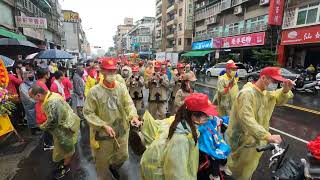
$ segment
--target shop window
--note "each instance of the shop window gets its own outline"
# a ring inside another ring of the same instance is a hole
[[[315,23],[317,22],[317,18],[320,19],[319,11],[319,3],[315,3],[305,6],[299,8],[298,13],[296,24],[297,25],[310,24]]]
[[[181,42],[181,38],[179,38],[178,41],[178,45],[179,45],[183,44]]]

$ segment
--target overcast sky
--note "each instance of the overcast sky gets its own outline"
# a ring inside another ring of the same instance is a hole
[[[155,6],[156,0],[60,0],[61,5],[63,10],[70,10],[78,12],[82,21],[83,28],[92,47],[93,46],[100,46],[107,50],[108,47],[113,46],[113,40],[112,38],[115,34],[117,26],[118,25],[123,23],[125,17],[130,17],[134,18],[134,22],[140,19],[144,16],[155,16]]]

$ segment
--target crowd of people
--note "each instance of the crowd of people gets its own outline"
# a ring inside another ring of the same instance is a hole
[[[78,141],[78,135],[81,124],[88,124],[90,131],[90,144],[95,161],[97,176],[99,180],[109,179],[108,168],[114,178],[119,179],[118,170],[128,158],[128,143],[130,126],[143,126],[141,119],[144,111],[148,110],[154,119],[161,121],[171,115],[175,116],[164,136],[165,142],[159,138],[150,145],[142,156],[141,165],[145,162],[151,162],[148,150],[166,144],[158,160],[162,170],[162,175],[156,176],[158,170],[141,166],[143,179],[202,179],[207,174],[200,170],[211,168],[202,166],[204,161],[208,161],[208,154],[201,143],[207,130],[203,126],[213,122],[217,127],[222,117],[230,117],[228,131],[219,135],[212,134],[216,143],[216,148],[225,153],[219,164],[214,164],[214,169],[221,168],[228,174],[240,180],[249,180],[258,165],[261,153],[256,152],[254,147],[265,142],[281,143],[280,135],[272,135],[268,132],[271,115],[275,106],[285,104],[292,95],[291,90],[293,82],[282,77],[278,68],[268,67],[261,71],[259,80],[255,83],[248,83],[240,91],[238,87],[237,67],[232,60],[228,61],[225,72],[218,79],[216,94],[211,104],[207,95],[195,92],[194,88],[196,77],[189,65],[180,63],[173,65],[168,61],[141,61],[134,63],[113,58],[104,58],[86,62],[86,64],[78,63],[71,70],[52,61],[48,63],[42,62],[38,64],[16,62],[15,66],[10,70],[8,90],[11,94],[17,94],[16,109],[13,115],[15,120],[14,124],[18,126],[26,120],[32,134],[43,134],[44,150],[53,149],[52,154],[53,161],[59,163],[55,175],[56,179],[63,177],[70,171],[69,165],[75,153],[75,146]],[[284,82],[283,88],[276,90],[274,84],[280,82]],[[206,179],[220,179],[219,174],[212,174]],[[221,143],[225,149],[230,146],[230,152],[221,150]],[[211,128],[210,132],[215,132],[217,128]],[[211,160],[220,155],[214,154]],[[143,100],[147,96],[147,105]]]

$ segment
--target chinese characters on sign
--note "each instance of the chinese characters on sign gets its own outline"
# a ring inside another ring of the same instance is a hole
[[[315,43],[319,43],[320,41],[320,26],[318,25],[319,26],[314,26],[302,28],[287,30],[283,31],[282,34],[281,45],[300,44]]]
[[[264,45],[265,43],[265,32],[260,32],[262,33],[258,33],[243,35],[231,37],[222,38],[222,48],[238,47],[251,46]]]
[[[284,0],[270,0],[270,4],[268,20],[268,24],[272,25],[276,25],[278,26],[282,25],[283,14],[284,6]]]
[[[30,28],[36,28],[43,29],[47,29],[47,22],[46,18],[33,17],[19,16],[15,16],[16,25],[19,27]]]

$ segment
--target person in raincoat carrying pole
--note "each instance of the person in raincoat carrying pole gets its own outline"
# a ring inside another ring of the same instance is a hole
[[[271,135],[269,132],[269,123],[274,109],[276,105],[284,105],[289,99],[293,97],[291,90],[294,84],[292,81],[284,78],[280,75],[280,69],[275,67],[265,67],[260,73],[260,78],[255,84],[247,83],[237,96],[231,111],[230,122],[227,132],[228,142],[230,144],[232,152],[227,164],[236,180],[250,180],[254,172],[258,165],[262,153],[256,152],[256,147],[265,144],[266,142],[273,143],[281,143],[281,137],[278,135]],[[283,88],[276,90],[279,82],[283,82]]]
[[[80,125],[80,120],[78,116],[74,113],[72,109],[62,96],[59,95],[59,94],[48,91],[38,85],[33,85],[29,91],[29,95],[36,101],[41,103],[43,105],[41,107],[47,118],[47,120],[42,124],[40,126],[41,129],[50,133],[53,137],[54,146],[52,154],[52,158],[54,162],[60,163],[58,170],[55,173],[55,178],[59,179],[65,176],[70,170],[69,166],[73,156],[75,152],[75,145],[78,140],[78,136]]]
[[[238,84],[238,77],[236,77],[237,67],[233,60],[229,60],[226,65],[226,73],[218,78],[216,94],[215,95],[213,102],[217,105],[220,117],[221,116],[228,116],[230,113],[234,100],[237,95],[239,91]]]
[[[108,166],[114,178],[119,179],[119,175],[117,171],[128,158],[128,144],[129,126],[130,120],[132,125],[136,126],[140,125],[136,109],[125,84],[119,83],[116,79],[116,61],[109,58],[104,58],[101,63],[101,71],[104,77],[104,80],[95,86],[89,91],[85,101],[85,103],[83,111],[85,118],[93,129],[92,133],[95,135],[95,139],[99,142],[99,148],[92,147],[95,158],[95,162],[98,179],[101,180],[111,179],[107,172]]]

